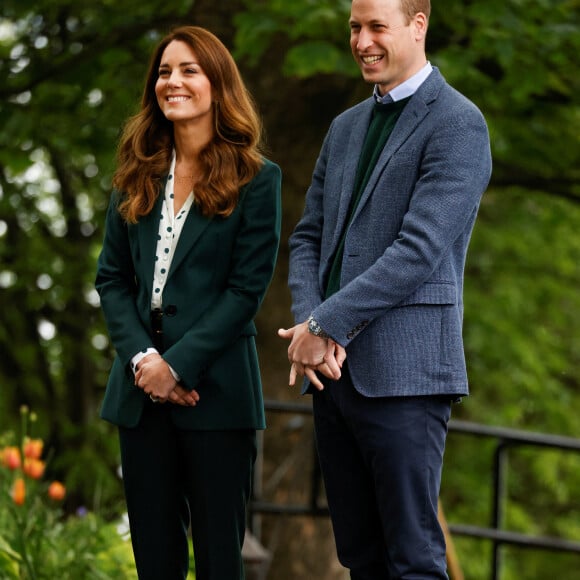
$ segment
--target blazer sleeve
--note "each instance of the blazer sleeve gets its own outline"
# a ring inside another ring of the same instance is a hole
[[[100,296],[101,304],[110,338],[123,365],[128,365],[133,356],[153,345],[147,329],[142,322],[137,304],[137,281],[129,239],[128,226],[117,210],[122,195],[114,190],[109,204],[106,217],[103,245],[98,259],[95,286]]]
[[[454,243],[472,226],[481,196],[488,184],[491,172],[491,158],[487,126],[479,110],[470,103],[439,115],[421,149],[418,178],[410,195],[408,208],[403,218],[397,237],[371,266],[352,279],[335,294],[315,306],[312,313],[325,331],[341,344],[345,346],[373,320],[405,300],[431,277]],[[375,216],[370,220],[362,222],[353,221],[349,234],[362,249],[368,244],[375,228],[381,227],[381,216]],[[312,199],[307,202],[319,212],[321,190],[318,186],[310,191]],[[386,174],[383,179],[393,178],[392,187],[396,187],[396,175]],[[322,217],[318,216],[311,219],[310,227]]]
[[[186,387],[193,390],[200,375],[223,351],[242,335],[257,313],[273,275],[279,245],[281,221],[281,171],[277,165],[267,160],[258,175],[241,191],[239,206],[240,221],[225,286],[191,328],[186,331],[181,338],[165,351],[164,358],[181,377]]]
[[[324,299],[319,281],[319,277],[322,257],[322,238],[324,229],[323,200],[328,154],[335,122],[330,127],[324,140],[314,168],[311,184],[306,195],[305,206],[302,217],[291,236],[289,241],[290,253],[288,283],[292,298],[292,313],[297,324],[303,322]]]

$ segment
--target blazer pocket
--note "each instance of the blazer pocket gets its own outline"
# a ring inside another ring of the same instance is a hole
[[[439,281],[437,282],[426,282],[408,297],[398,304],[398,306],[406,306],[420,304],[443,304],[452,305],[457,304],[457,289],[454,283]]]

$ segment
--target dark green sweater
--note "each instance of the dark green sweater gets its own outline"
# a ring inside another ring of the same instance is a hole
[[[346,235],[354,214],[364,190],[376,165],[378,159],[404,107],[411,97],[397,101],[385,104],[376,103],[367,134],[364,141],[356,173],[353,195],[350,203],[348,219],[345,226],[336,252],[334,257],[329,275],[326,291],[326,298],[339,290],[343,255]]]

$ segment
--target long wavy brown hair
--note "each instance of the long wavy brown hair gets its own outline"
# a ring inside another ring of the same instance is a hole
[[[173,41],[183,41],[193,50],[212,87],[213,109],[215,132],[212,140],[200,153],[201,178],[195,184],[195,201],[203,215],[226,217],[232,213],[238,201],[240,188],[257,174],[263,163],[260,149],[262,126],[254,102],[245,85],[230,53],[220,40],[208,30],[194,26],[185,26],[174,29],[160,42],[151,58],[139,112],[127,120],[123,130],[117,152],[117,168],[113,178],[113,186],[124,195],[118,209],[127,222],[134,223],[152,211],[163,181],[169,170],[173,147],[173,123],[167,120],[158,105],[155,90],[160,62],[165,48]]]

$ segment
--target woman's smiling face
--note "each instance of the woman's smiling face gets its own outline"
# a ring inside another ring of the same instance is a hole
[[[155,87],[155,92],[158,104],[165,117],[174,123],[209,123],[213,127],[212,89],[210,81],[201,67],[193,50],[188,44],[182,41],[175,40],[168,44],[163,53],[160,63],[158,77]]]

